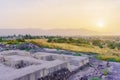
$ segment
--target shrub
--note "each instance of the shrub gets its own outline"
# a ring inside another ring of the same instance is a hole
[[[116,43],[114,42],[110,42],[106,45],[111,49],[115,49],[116,45]]]
[[[117,62],[117,60],[113,58],[109,58],[107,61],[113,62]]]
[[[23,39],[18,39],[15,41],[20,42],[25,42],[25,40]]]
[[[105,69],[104,68],[103,73],[105,76],[108,75],[109,71],[108,69]]]
[[[81,54],[79,53],[75,53],[74,56],[81,56]]]
[[[18,42],[13,40],[10,40],[5,43],[9,44],[20,44]]]
[[[89,80],[102,80],[102,79],[98,77],[94,77]]]

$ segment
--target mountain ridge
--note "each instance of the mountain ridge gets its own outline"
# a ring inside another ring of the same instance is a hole
[[[79,29],[46,29],[48,30],[42,29],[38,29],[26,28],[24,29],[0,29],[0,36],[8,35],[12,35],[16,34],[17,35],[22,34],[23,35],[27,34],[34,35],[40,35],[55,36],[77,36],[84,35],[82,36],[87,35],[97,35],[100,33],[86,29],[81,29],[83,28]]]

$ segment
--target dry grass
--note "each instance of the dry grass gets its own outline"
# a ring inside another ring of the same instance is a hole
[[[100,48],[95,46],[89,47],[91,46],[86,47],[88,46],[79,46],[71,44],[65,43],[48,43],[46,39],[29,39],[31,40],[27,40],[25,41],[31,42],[31,41],[36,43],[41,46],[46,47],[53,48],[57,48],[66,50],[78,52],[91,53],[91,54],[94,53],[98,54],[98,58],[105,60],[107,60],[111,59],[116,61],[120,61],[120,51],[118,50],[106,48]]]

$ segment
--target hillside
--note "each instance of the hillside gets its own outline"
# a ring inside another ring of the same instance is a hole
[[[25,41],[30,42],[37,45],[41,47],[53,48],[60,49],[68,50],[69,51],[80,52],[91,55],[92,54],[96,54],[96,57],[103,60],[116,61],[120,62],[120,56],[119,58],[120,54],[120,50],[113,49],[107,48],[109,47],[101,48],[97,46],[91,45],[81,44],[83,45],[76,45],[68,43],[55,43],[47,42],[47,40],[45,39],[29,39],[31,40],[27,40]]]

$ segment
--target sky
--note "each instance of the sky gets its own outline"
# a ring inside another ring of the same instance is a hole
[[[105,33],[109,33],[120,34],[120,0],[0,0],[0,29],[3,28],[31,28],[50,29],[78,29],[82,28],[87,29],[94,31]]]

